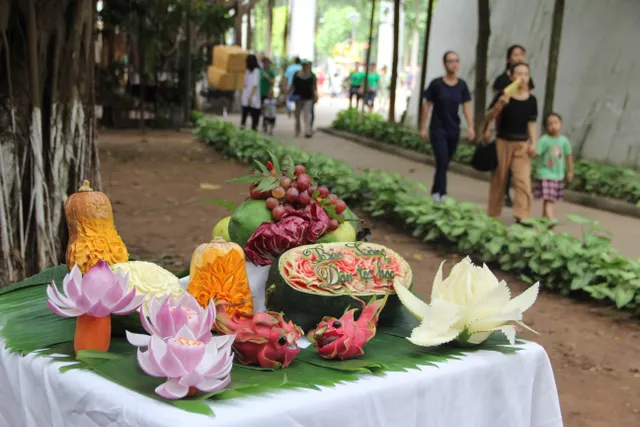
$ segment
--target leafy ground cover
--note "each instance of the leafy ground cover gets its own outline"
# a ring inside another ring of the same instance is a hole
[[[640,176],[632,169],[609,165],[589,160],[577,160],[575,166],[575,174],[574,181],[568,184],[568,188],[574,191],[626,201],[640,207]],[[355,110],[346,110],[339,113],[332,126],[336,129],[367,137],[377,141],[429,155],[433,155],[431,145],[422,141],[415,129],[411,129],[399,124],[390,124],[382,117],[376,114],[367,114],[363,116]],[[469,165],[473,154],[473,145],[461,144],[454,157],[454,162]]]
[[[306,153],[294,147],[285,146],[276,140],[250,131],[236,128],[233,124],[215,119],[200,118],[194,134],[201,140],[214,146],[223,156],[246,162],[257,160],[266,162],[272,153],[281,159],[290,155],[294,161],[327,176],[340,176],[334,179],[328,178],[326,184],[349,203],[376,217],[380,217],[400,225],[425,242],[443,245],[458,253],[475,255],[482,261],[498,265],[500,269],[517,274],[519,278],[528,283],[538,281],[547,289],[578,298],[590,298],[612,302],[618,307],[640,312],[640,261],[624,257],[612,247],[607,233],[589,220],[575,215],[568,218],[581,224],[584,231],[582,239],[577,239],[567,233],[553,233],[544,220],[531,220],[525,225],[506,226],[498,220],[488,217],[479,206],[450,199],[438,204],[426,195],[425,188],[400,176],[378,171],[355,172],[346,164],[328,156]]]

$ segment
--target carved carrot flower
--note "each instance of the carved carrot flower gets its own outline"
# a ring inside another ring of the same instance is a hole
[[[114,273],[106,262],[101,260],[83,276],[76,264],[63,280],[63,292],[60,294],[54,282],[47,287],[47,294],[49,298],[47,304],[52,311],[63,317],[77,317],[74,341],[74,348],[76,353],[81,350],[90,350],[107,351],[110,345],[111,331],[111,314],[122,315],[130,313],[137,309],[144,299],[144,295],[136,295],[136,289],[128,290],[128,277],[120,273]]]

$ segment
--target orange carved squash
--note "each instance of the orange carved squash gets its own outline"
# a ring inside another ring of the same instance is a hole
[[[221,304],[227,315],[231,317],[237,311],[249,314],[253,313],[253,302],[246,269],[244,252],[240,246],[218,237],[208,243],[198,246],[193,253],[190,266],[190,280],[187,290],[197,299],[201,306],[206,307],[213,298],[217,306]]]
[[[104,193],[92,190],[89,181],[85,180],[80,189],[69,197],[65,203],[65,215],[69,232],[69,241],[66,253],[66,263],[70,270],[76,263],[83,275],[101,259],[110,264],[114,264],[128,261],[129,256],[126,246],[118,234],[114,224],[112,207],[108,198]]]

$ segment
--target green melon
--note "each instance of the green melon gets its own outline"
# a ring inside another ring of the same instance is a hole
[[[345,211],[343,213],[344,219],[345,217],[345,222],[349,223],[354,229],[357,232],[360,226],[360,218],[352,212],[350,208],[348,206]]]
[[[271,211],[267,208],[264,200],[247,200],[239,206],[234,211],[229,222],[228,232],[231,240],[244,248],[248,240],[257,228],[264,222],[271,222],[272,218]]]
[[[272,265],[266,285],[266,305],[269,310],[284,312],[286,316],[306,331],[313,329],[324,316],[340,317],[348,307],[361,307],[350,295],[360,298],[366,302],[375,296],[379,297],[387,293],[391,293],[379,321],[379,326],[392,325],[397,317],[401,315],[402,306],[393,289],[393,282],[410,289],[412,282],[412,272],[408,263],[400,255],[381,245],[365,242],[341,242],[301,246],[286,252]]]
[[[349,222],[345,221],[335,230],[328,232],[314,243],[322,243],[345,242],[354,242],[356,239],[356,232],[353,226]]]

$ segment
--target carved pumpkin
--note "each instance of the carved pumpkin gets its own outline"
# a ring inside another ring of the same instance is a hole
[[[104,193],[91,190],[89,181],[85,180],[78,191],[70,196],[65,203],[65,215],[69,232],[69,241],[66,253],[66,262],[69,269],[77,264],[83,275],[101,259],[110,264],[114,264],[128,261],[129,255],[124,242],[118,234],[114,224],[112,207],[108,198]]]
[[[213,298],[218,308],[222,307],[227,315],[231,317],[237,311],[249,314],[253,313],[253,302],[246,269],[244,252],[240,246],[218,237],[208,243],[198,246],[193,253],[190,266],[190,281],[187,289],[198,301],[201,306],[206,307]]]

